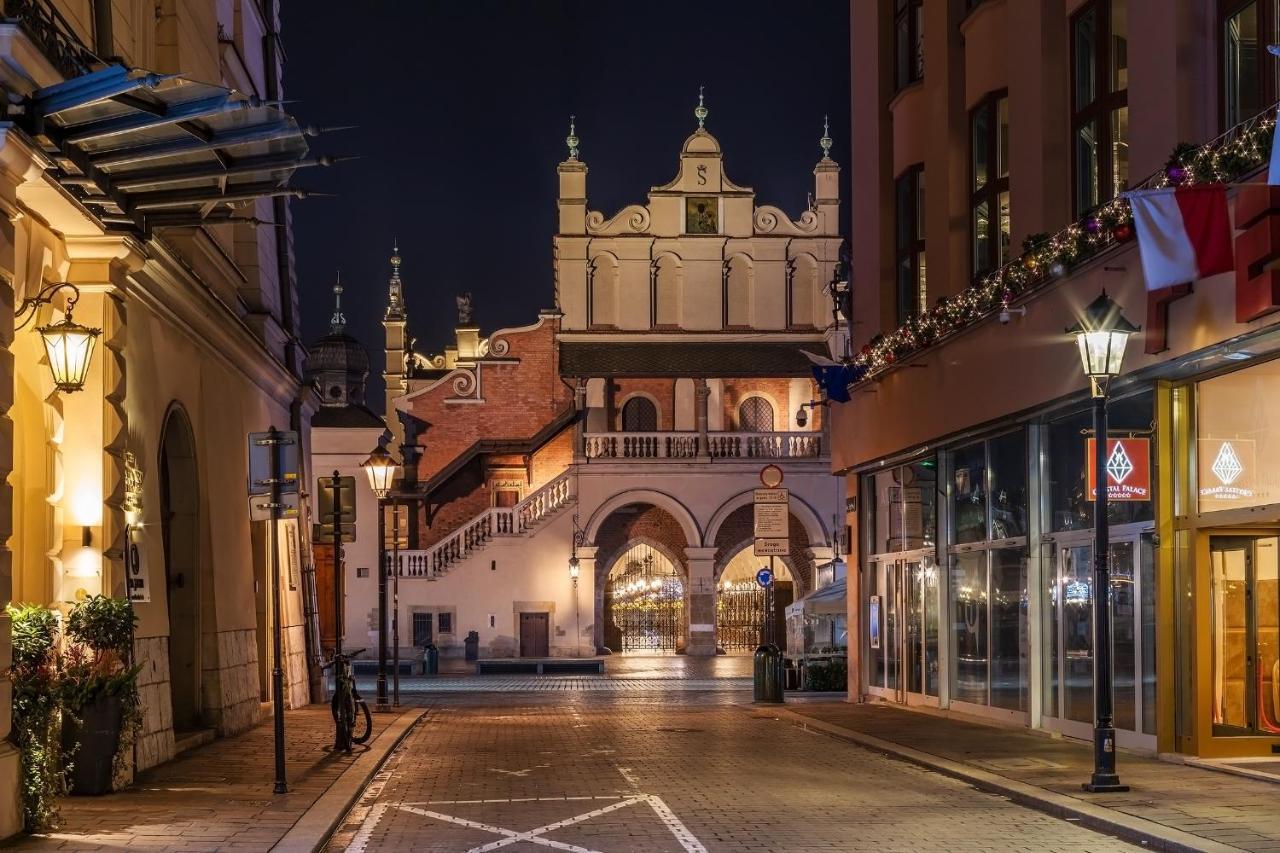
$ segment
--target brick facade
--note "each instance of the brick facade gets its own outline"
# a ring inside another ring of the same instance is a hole
[[[676,566],[687,575],[687,565],[684,555],[684,548],[692,543],[687,543],[681,524],[666,510],[656,506],[645,504],[636,506],[637,511],[631,512],[629,507],[612,514],[601,526],[595,540],[597,546],[596,561],[597,589],[603,590],[608,570],[616,559],[636,540],[643,539],[662,546],[676,558]]]

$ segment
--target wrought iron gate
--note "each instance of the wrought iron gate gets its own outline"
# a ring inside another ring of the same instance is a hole
[[[613,622],[621,632],[622,651],[675,651],[683,632],[684,584],[673,565],[647,545],[639,544],[630,549],[619,562],[623,567],[622,572],[611,574],[606,591]]]
[[[764,618],[765,590],[753,581],[723,581],[719,587],[716,604],[718,645],[726,651],[755,650],[761,643]]]

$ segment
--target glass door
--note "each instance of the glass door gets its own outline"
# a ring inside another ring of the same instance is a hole
[[[1210,538],[1211,575],[1210,582],[1213,704],[1212,719],[1215,736],[1280,734],[1280,660],[1277,656],[1280,621],[1280,601],[1277,596],[1278,576],[1278,537],[1214,536]]]
[[[868,631],[867,639],[868,685],[871,692],[904,704],[910,703],[913,697],[937,697],[939,673],[938,658],[938,574],[932,556],[914,556],[907,558],[881,561],[873,564],[867,569],[868,607],[867,617]]]
[[[1093,616],[1094,600],[1092,543],[1075,537],[1053,546],[1053,566],[1047,587],[1045,663],[1045,717],[1052,719],[1049,726],[1076,737],[1087,738],[1094,721],[1095,643]],[[1155,680],[1153,546],[1147,531],[1110,543],[1110,583],[1109,608],[1112,633],[1113,719],[1116,731],[1140,736],[1122,738],[1131,745],[1152,746],[1155,732]]]

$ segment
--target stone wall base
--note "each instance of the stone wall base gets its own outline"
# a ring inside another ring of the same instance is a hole
[[[22,816],[19,778],[20,768],[18,751],[12,743],[0,740],[0,840],[22,831]]]
[[[259,678],[256,630],[250,628],[219,632],[216,636],[218,653],[212,662],[216,668],[206,668],[203,681],[205,713],[221,737],[246,731],[260,721],[261,689]]]
[[[175,741],[172,716],[172,703],[169,676],[169,637],[163,636],[136,639],[134,645],[135,660],[142,665],[138,678],[142,725],[136,743],[136,770],[144,770],[172,759],[175,754]]]

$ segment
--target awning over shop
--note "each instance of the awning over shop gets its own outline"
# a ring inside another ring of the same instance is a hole
[[[813,592],[786,607],[786,618],[819,615],[842,616],[847,614],[847,588],[846,579],[842,578]]]
[[[330,158],[310,156],[305,136],[312,135],[279,107],[226,88],[194,81],[179,75],[161,75],[113,65],[34,92],[25,102],[22,124],[56,165],[54,178],[109,229],[146,232],[158,226],[229,221],[236,206],[265,196],[307,194],[289,184],[296,168],[330,164]]]

